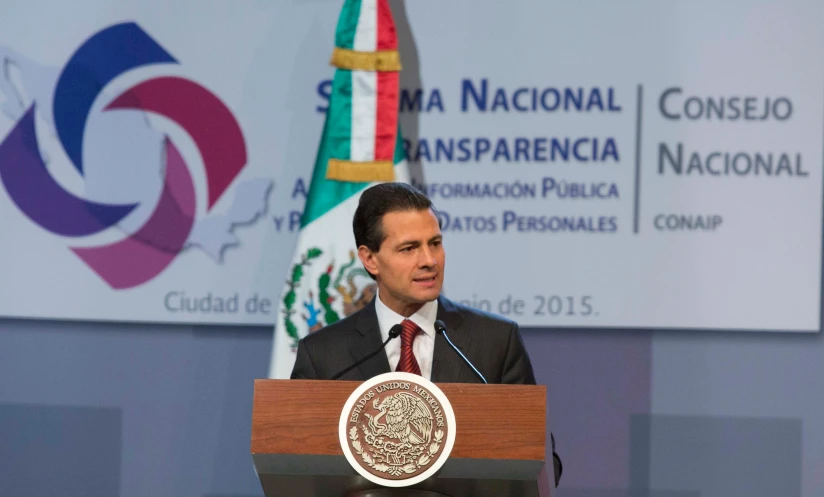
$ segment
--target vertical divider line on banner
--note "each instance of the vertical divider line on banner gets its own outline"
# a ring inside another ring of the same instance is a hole
[[[637,105],[636,130],[635,159],[635,171],[634,206],[634,215],[633,234],[639,234],[639,219],[640,213],[639,209],[640,199],[640,186],[641,164],[641,153],[642,113],[643,85],[639,84],[637,88]]]
[[[819,274],[820,281],[819,286],[818,307],[819,305],[819,318],[818,331],[819,333],[824,332],[824,305],[821,304],[824,303],[824,174],[822,174],[822,224],[821,222],[822,229],[819,236],[820,246],[820,256],[821,264]],[[822,128],[822,170],[824,173],[824,125]]]

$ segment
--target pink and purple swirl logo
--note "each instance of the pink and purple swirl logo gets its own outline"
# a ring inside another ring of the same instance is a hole
[[[129,289],[150,281],[166,269],[182,250],[192,230],[196,215],[196,193],[191,173],[172,140],[167,135],[163,141],[166,163],[163,185],[157,204],[145,223],[131,235],[115,243],[93,247],[71,247],[72,251],[114,289]],[[226,105],[212,93],[197,83],[177,76],[151,78],[128,88],[107,105],[103,111],[136,110],[164,116],[186,131],[198,149],[204,165],[208,193],[207,212],[212,208],[247,163],[246,145],[239,125]],[[73,167],[84,176],[83,154],[86,125],[95,100],[110,82],[127,71],[156,64],[178,64],[176,60],[135,23],[122,23],[107,28],[93,35],[78,48],[60,73],[54,92],[52,111],[57,137]],[[0,178],[10,198],[29,219],[49,232],[66,237],[82,237],[96,234],[114,226],[132,213],[140,204],[110,204],[93,202],[75,195],[63,188],[48,171],[39,147],[36,132],[36,103],[31,105],[0,145]]]

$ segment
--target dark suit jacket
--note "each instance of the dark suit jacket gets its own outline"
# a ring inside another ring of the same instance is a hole
[[[510,384],[536,384],[530,360],[523,345],[516,322],[455,303],[442,296],[438,300],[437,318],[444,322],[450,339],[482,373],[489,383]],[[307,336],[299,342],[296,361],[291,375],[292,379],[329,379],[380,347],[382,342],[374,299],[366,307],[346,318]],[[474,372],[451,348],[443,336],[437,335],[435,341],[431,381],[448,383],[482,383]],[[342,376],[341,380],[363,381],[391,371],[386,354],[381,353]],[[562,471],[560,458],[554,452],[554,437],[552,437],[556,486]]]

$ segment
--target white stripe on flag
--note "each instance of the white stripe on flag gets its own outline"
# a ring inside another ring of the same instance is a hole
[[[373,52],[377,50],[377,0],[361,0],[358,23],[356,30],[353,46],[354,51]]]
[[[359,71],[353,70],[351,74],[352,82],[352,109],[350,160],[358,162],[375,160],[375,140],[377,105],[377,73],[369,71]]]

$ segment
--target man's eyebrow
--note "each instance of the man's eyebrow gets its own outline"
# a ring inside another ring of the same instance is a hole
[[[419,245],[420,243],[419,241],[415,240],[403,240],[396,245],[396,247],[402,247],[406,245]]]
[[[421,242],[417,240],[411,239],[406,240],[399,241],[394,247],[398,248],[406,246],[417,246],[421,244]],[[431,242],[444,239],[442,233],[439,233],[427,240],[428,243]]]

